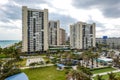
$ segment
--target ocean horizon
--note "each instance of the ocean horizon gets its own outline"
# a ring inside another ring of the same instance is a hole
[[[8,46],[12,45],[21,41],[22,40],[0,40],[0,47],[3,48],[7,47]]]

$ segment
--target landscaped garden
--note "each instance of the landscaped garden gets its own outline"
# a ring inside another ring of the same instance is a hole
[[[9,57],[4,54],[0,54],[0,58],[6,58]]]
[[[63,71],[56,70],[56,66],[52,66],[50,67],[44,67],[32,69],[26,69],[21,71],[24,72],[25,72],[29,78],[29,80],[66,80],[66,77],[67,73],[66,75],[67,69],[61,70]],[[116,70],[114,68],[108,67],[104,67],[106,68],[101,68],[92,70],[93,75],[94,74],[106,72]],[[107,79],[108,77],[108,75],[103,76],[104,79]],[[97,77],[93,78],[96,80],[97,80]],[[120,74],[120,73],[116,73],[119,74]]]
[[[110,71],[117,70],[111,67],[103,67],[105,68],[99,68],[97,70],[97,68],[90,71],[94,74],[101,73],[102,73]]]
[[[113,73],[111,74],[116,75],[114,76],[110,75],[111,77],[112,78],[119,77],[120,76],[120,72],[116,72],[118,73]],[[107,73],[105,76],[104,74],[101,78],[103,79],[101,80],[108,80],[109,78],[109,76]],[[97,75],[95,78],[94,76],[94,80],[98,80]],[[118,78],[117,80],[119,80]],[[114,80],[115,79],[113,79],[113,80]]]
[[[29,78],[29,80],[66,80],[66,71],[68,70],[64,70],[60,71],[56,70],[56,67],[54,66],[50,66],[52,67],[44,67],[32,69],[26,69],[21,71],[24,72],[25,72]]]
[[[16,64],[16,66],[18,65],[22,70],[22,66],[24,68],[26,65],[27,59],[29,59],[29,58],[34,56],[35,57],[39,57],[39,56],[43,58],[46,64],[62,64],[66,66],[68,66],[62,69],[59,65],[58,67],[54,66],[44,67],[37,68],[36,65],[33,69],[33,65],[31,69],[25,69],[21,71],[25,73],[26,73],[26,74],[29,78],[29,80],[65,80],[72,77],[73,78],[79,79],[82,80],[84,77],[84,80],[90,79],[93,75],[94,74],[102,73],[106,72],[110,72],[116,70],[116,69],[109,67],[99,68],[97,68],[102,66],[96,61],[93,61],[98,58],[100,57],[99,53],[94,54],[92,50],[85,51],[84,50],[82,54],[74,54],[74,52],[70,51],[66,52],[62,51],[57,51],[56,53],[52,54],[53,53],[44,54],[28,55],[28,54],[26,55],[21,55],[21,56],[19,55],[19,51],[18,49],[18,53],[16,49],[14,52],[14,48],[10,48],[10,51],[9,49],[7,50],[11,52],[3,53],[6,54],[12,57],[13,58],[15,58],[15,61],[11,63],[13,63],[13,68]],[[106,79],[110,76],[106,75],[102,77],[106,80],[108,80]],[[75,68],[71,67],[72,66],[78,66]],[[69,69],[72,69],[70,70],[68,70],[68,67],[70,66],[70,68]],[[22,56],[23,56],[23,58],[21,59],[19,58]],[[95,80],[99,79],[96,77],[95,77]],[[6,55],[0,55],[4,57]],[[10,55],[9,53],[14,53]],[[11,69],[13,69],[12,66]],[[119,72],[118,74],[120,74]],[[80,77],[77,77],[78,76]]]
[[[15,63],[21,67],[25,67],[26,65],[26,59],[23,59]]]

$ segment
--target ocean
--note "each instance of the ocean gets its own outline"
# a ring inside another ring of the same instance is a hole
[[[4,48],[11,45],[15,43],[17,43],[21,40],[0,40],[0,47]]]

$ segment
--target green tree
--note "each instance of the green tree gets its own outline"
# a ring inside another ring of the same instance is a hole
[[[116,78],[116,80],[120,80],[120,76],[119,74]]]
[[[115,52],[113,50],[109,52],[108,57],[112,58],[115,54]]]
[[[96,63],[96,67],[98,67],[98,57],[100,56],[99,53],[95,53],[94,57],[95,56]]]
[[[102,75],[97,75],[97,80],[104,80],[102,77]]]
[[[89,54],[90,55],[88,51],[84,51],[82,54],[84,63],[83,61],[82,64],[83,62],[82,66],[85,62],[86,63],[86,67],[87,67],[89,63],[90,58]]]
[[[89,62],[90,60],[92,64],[91,66],[93,69],[94,63],[95,55],[92,51],[92,49],[89,50],[84,52],[83,55],[83,59],[86,63],[86,68],[88,66]]]
[[[81,66],[80,69],[81,71],[87,75],[88,75],[89,79],[90,79],[93,74],[90,70],[90,69],[83,66]]]
[[[0,76],[2,73],[2,64],[3,64],[2,60],[0,60]]]
[[[14,60],[10,60],[8,61],[3,63],[2,69],[2,73],[0,77],[1,80],[3,80],[7,77],[21,72],[20,69],[14,67],[14,63],[13,65]]]
[[[116,74],[111,72],[112,73],[108,73],[108,78],[109,76],[108,80],[118,80],[116,78]]]
[[[120,64],[119,60],[119,56],[115,57],[117,58],[113,58],[113,62],[115,67],[119,66],[119,62]]]
[[[0,46],[0,55],[2,52],[2,48]]]
[[[72,70],[67,74],[67,78],[66,76],[67,80],[73,79],[71,80],[89,80],[88,76],[82,72],[77,70]]]

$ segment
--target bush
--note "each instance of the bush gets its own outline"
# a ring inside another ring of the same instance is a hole
[[[65,74],[68,74],[70,70],[69,68],[66,72],[65,70]]]
[[[65,69],[71,69],[73,67],[69,66],[71,67],[65,67]]]
[[[45,63],[42,61],[40,62],[34,62],[29,64],[29,66],[34,66],[39,65],[43,65]]]
[[[50,60],[53,62],[51,63],[55,64],[57,61],[57,59],[55,58]]]
[[[0,80],[3,80],[8,77],[19,73],[22,71],[19,69],[10,69],[12,70],[8,70],[10,71],[6,73],[1,75]]]
[[[50,63],[49,59],[47,62],[46,60],[46,64],[49,64]]]
[[[34,62],[35,63],[30,63],[29,66],[34,66],[38,64]]]

